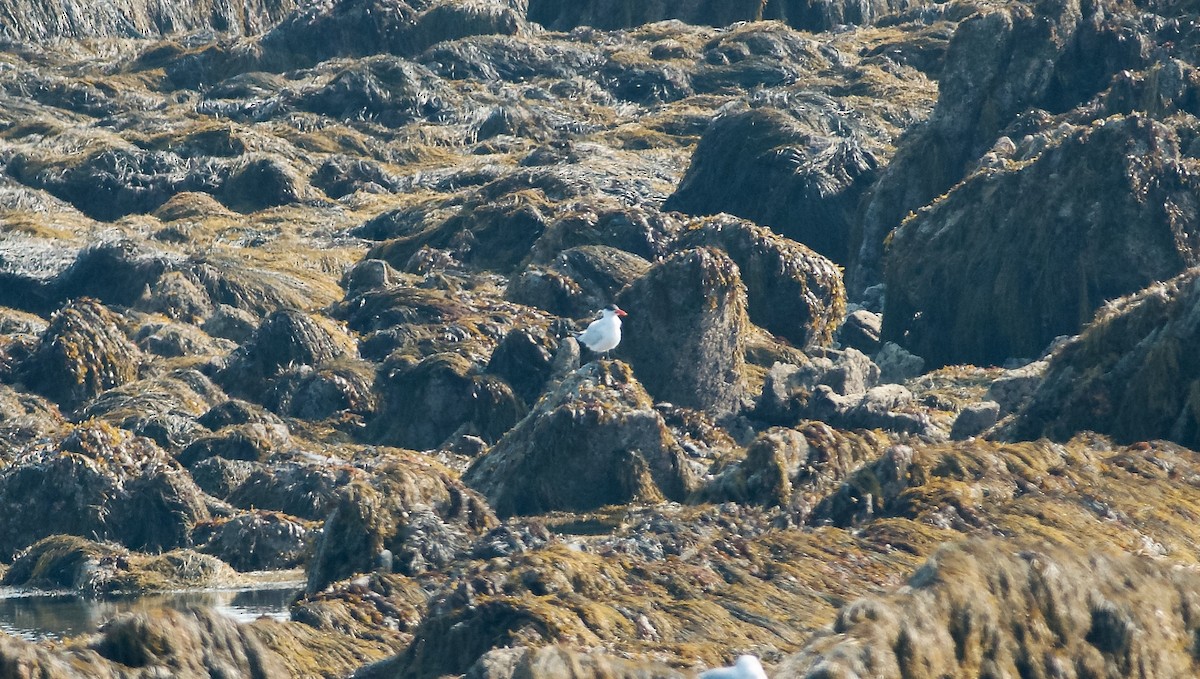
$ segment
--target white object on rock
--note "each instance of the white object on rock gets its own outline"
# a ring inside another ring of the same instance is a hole
[[[609,306],[603,310],[601,318],[593,322],[581,333],[577,337],[578,341],[585,345],[590,350],[597,353],[605,353],[616,347],[621,342],[621,322],[620,317],[627,314],[614,304]]]
[[[707,670],[698,675],[698,679],[767,679],[767,676],[758,658],[752,655],[740,655],[733,667],[724,667]]]

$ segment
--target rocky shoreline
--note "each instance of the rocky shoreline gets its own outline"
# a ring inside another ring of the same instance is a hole
[[[0,634],[0,676],[33,677],[679,678],[754,653],[773,677],[1180,677],[1200,674],[1200,457],[1200,37],[1195,6],[1152,2],[561,2],[549,0],[395,0],[69,3],[60,15],[25,0],[0,0],[0,584],[95,593],[225,586],[260,570],[303,569],[306,582],[287,619],[236,623],[204,608],[128,613],[87,636],[35,643]],[[621,344],[607,356],[592,355],[572,337],[611,302],[627,311]]]

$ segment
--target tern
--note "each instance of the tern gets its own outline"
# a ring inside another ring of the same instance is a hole
[[[767,676],[758,658],[753,655],[740,655],[733,667],[724,667],[711,669],[700,673],[697,679],[767,679]]]
[[[577,340],[593,352],[606,354],[621,342],[621,317],[628,315],[613,303],[602,311],[602,317],[592,322],[583,332],[576,336]]]

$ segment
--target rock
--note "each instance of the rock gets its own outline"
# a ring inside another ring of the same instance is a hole
[[[6,516],[28,514],[40,517],[36,522],[6,522],[0,529],[0,555],[8,555],[48,535],[63,534],[113,540],[133,549],[158,550],[189,545],[193,525],[209,517],[200,491],[185,472],[148,439],[136,437],[107,425],[93,422],[75,426],[61,440],[33,444],[0,473],[0,496]]]
[[[151,321],[141,326],[134,337],[139,348],[148,353],[168,358],[191,357],[215,357],[222,356],[236,348],[236,344],[227,340],[215,340],[194,325],[173,322],[161,323]]]
[[[766,226],[840,264],[849,262],[858,206],[866,189],[875,181],[879,167],[886,161],[888,140],[881,124],[849,113],[839,101],[809,92],[797,92],[780,102],[766,98],[715,120],[700,140],[686,174],[664,207],[700,216],[729,212]]]
[[[133,306],[149,286],[152,294],[167,271],[169,260],[160,253],[155,252],[130,240],[104,241],[88,247],[80,251],[71,265],[57,276],[55,282],[55,293],[64,300],[84,296],[92,297],[112,305]]]
[[[181,677],[197,677],[215,674],[227,676],[253,676],[267,679],[287,676],[282,660],[264,645],[257,634],[224,615],[210,610],[194,608],[186,611],[167,609],[122,615],[107,623],[101,633],[90,642],[90,649],[104,658],[126,667],[141,668],[163,667],[165,671]]]
[[[400,127],[416,120],[447,121],[459,117],[460,99],[442,80],[418,64],[391,56],[375,56],[350,62],[334,61],[323,63],[313,70],[323,83],[298,93],[290,103],[298,109],[339,119],[368,119],[390,127]]]
[[[196,418],[216,402],[223,400],[226,396],[207,377],[195,370],[179,369],[160,376],[134,381],[107,391],[89,404],[80,415],[82,422],[94,418],[151,439],[166,451],[177,452],[203,431],[203,425]]]
[[[816,411],[811,410],[809,402],[817,386],[823,385],[839,396],[859,396],[880,382],[880,369],[866,356],[854,349],[841,350],[825,350],[823,356],[815,356],[802,366],[776,363],[767,372],[762,392],[755,405],[754,418],[774,424],[794,425],[802,419],[816,416]]]
[[[734,463],[715,470],[713,478],[698,494],[698,498],[710,502],[730,501],[785,509],[798,523],[806,523],[819,502],[835,490],[861,465],[878,457],[886,442],[883,436],[876,433],[839,431],[823,423],[807,422],[794,429],[774,427],[760,433],[746,449],[744,457]]]
[[[330,198],[339,199],[359,191],[377,192],[394,191],[401,187],[400,182],[377,163],[344,155],[336,155],[328,158],[321,164],[311,177],[311,183],[326,193]]]
[[[564,679],[597,679],[602,676],[614,679],[682,679],[683,674],[665,666],[616,658],[596,652],[586,654],[561,646],[549,646],[541,648],[516,647],[495,649],[481,656],[466,672],[464,679],[515,679],[522,676],[531,679],[547,679],[551,677],[560,677]],[[370,679],[370,675],[364,675],[361,679]]]
[[[1179,596],[1183,610],[1191,610],[1186,593],[1194,586],[1195,574],[1181,573],[1156,560],[1038,543],[1017,550],[1008,540],[976,539],[948,545],[937,551],[895,594],[857,601],[842,608],[831,630],[815,638],[805,650],[784,659],[776,670],[780,676],[852,676],[868,662],[880,676],[897,676],[911,668],[913,677],[951,676],[981,672],[1015,673],[1021,665],[1050,673],[1061,667],[1084,667],[1095,676],[1124,673],[1124,668],[1147,663],[1156,667],[1191,667],[1192,657],[1168,641],[1189,628],[1182,612],[1164,615],[1158,601]],[[966,656],[956,650],[951,630],[964,628],[975,629],[981,624],[994,631],[996,645],[971,646],[980,652]],[[1048,636],[1032,631],[1035,626],[1048,632]]]
[[[813,32],[827,31],[844,24],[865,25],[910,6],[902,3],[878,1],[863,3],[842,2],[822,4],[805,1],[783,0],[739,0],[732,2],[715,2],[700,0],[685,2],[650,2],[635,6],[623,5],[612,0],[590,0],[566,6],[547,0],[529,0],[529,18],[553,30],[566,31],[583,25],[607,30],[630,28],[675,18],[686,23],[721,27],[736,23],[775,19],[785,21],[793,27]]]
[[[881,341],[882,315],[863,309],[859,309],[848,313],[837,333],[837,339],[844,346],[856,349],[867,354],[875,354],[881,347]]]
[[[1106,433],[1122,443],[1164,438],[1192,447],[1200,446],[1200,420],[1196,394],[1200,370],[1186,348],[1196,332],[1195,320],[1200,311],[1200,272],[1193,270],[1105,306],[1082,334],[1068,341],[1051,356],[1042,379],[1028,404],[1016,414],[1014,422],[1000,434],[1009,439],[1023,439],[1047,436],[1060,441],[1083,429]]]
[[[212,192],[224,184],[227,171],[224,165],[210,161],[191,163],[174,153],[116,147],[101,149],[82,159],[74,158],[51,163],[25,155],[18,155],[7,166],[7,172],[22,183],[45,190],[66,201],[94,219],[109,221],[131,214],[150,214],[176,194],[186,191]]]
[[[873,362],[880,368],[880,381],[886,383],[901,383],[924,373],[925,363],[924,359],[909,352],[899,345],[893,342],[885,342],[878,352],[872,358]]]
[[[612,303],[617,293],[650,268],[650,263],[635,255],[607,246],[581,246],[565,250],[558,255],[549,270],[534,266],[512,278],[506,291],[506,298],[519,303],[537,307],[562,316],[579,317],[603,308]]]
[[[214,457],[219,457],[230,460],[263,461],[272,454],[283,450],[292,444],[287,427],[282,424],[272,424],[251,423],[226,427],[214,434],[199,437],[183,449],[176,458],[180,464],[189,467],[201,461]]]
[[[674,252],[673,245],[683,224],[677,215],[660,212],[637,206],[614,206],[604,201],[580,206],[553,222],[537,240],[530,251],[531,262],[543,265],[556,262],[559,254],[569,249],[592,245],[615,248],[650,261],[656,261]]]
[[[9,11],[14,20],[7,23],[0,34],[9,40],[43,43],[54,38],[113,37],[138,38],[204,30],[249,35],[259,33],[282,18],[299,4],[290,0],[265,2],[258,0],[239,6],[215,0],[206,0],[198,3],[144,2],[130,2],[119,5],[97,5],[87,2],[71,2],[53,10],[36,2],[18,1],[10,4]]]
[[[315,593],[334,581],[371,570],[383,549],[403,556],[394,567],[406,575],[414,575],[430,568],[445,565],[457,550],[465,550],[473,536],[495,525],[495,518],[484,501],[464,486],[446,469],[413,455],[385,460],[371,468],[370,481],[353,481],[339,492],[317,543],[308,572],[308,594]]]
[[[185,273],[171,270],[155,280],[149,289],[149,296],[137,300],[136,309],[153,313],[160,313],[172,320],[200,325],[215,312],[211,299],[205,290],[193,279]]]
[[[978,435],[995,425],[999,418],[1000,412],[1000,405],[992,401],[986,401],[981,403],[971,405],[963,409],[955,419],[950,435],[952,440],[961,440]]]
[[[314,533],[313,527],[292,517],[275,512],[259,510],[245,513],[198,528],[196,536],[200,551],[217,557],[239,571],[253,571],[287,569],[300,565],[308,552]]]
[[[603,361],[591,363],[569,375],[485,455],[475,460],[463,477],[465,483],[485,495],[500,516],[541,513],[558,509],[583,510],[631,501],[652,502],[666,498],[682,499],[695,483],[684,461],[684,455],[627,365],[619,362]]]
[[[230,490],[217,496],[242,509],[266,509],[313,521],[322,520],[329,514],[340,489],[352,481],[363,477],[363,472],[346,464],[332,464],[326,461],[314,462],[301,458],[297,459],[272,460],[269,464],[254,465],[246,469],[233,468],[231,481],[225,484]],[[196,475],[196,466],[191,471]]]
[[[385,261],[374,259],[362,259],[344,274],[341,283],[346,292],[348,297],[375,290],[383,290],[398,284],[400,280],[400,274]]]
[[[136,346],[127,338],[123,330],[124,321],[93,298],[81,298],[67,304],[54,314],[49,325],[40,337],[38,346],[20,368],[21,380],[66,409],[77,409],[106,390],[136,379],[143,356]]]
[[[260,393],[266,382],[287,369],[299,366],[317,367],[335,359],[354,355],[356,351],[354,340],[326,319],[294,310],[280,310],[265,318],[252,337],[243,344],[229,359],[228,364],[218,375],[218,380],[233,393]]]
[[[249,312],[226,304],[219,304],[215,309],[204,321],[201,327],[207,333],[212,336],[231,340],[240,343],[245,341],[251,337],[259,323],[259,319]]]
[[[1045,360],[1033,362],[1025,366],[1007,371],[989,385],[986,395],[987,399],[998,403],[1001,416],[1007,415],[1016,411],[1027,403],[1041,383],[1047,364]]]
[[[699,409],[718,416],[732,414],[741,408],[745,387],[743,372],[745,332],[748,325],[746,314],[746,294],[735,263],[720,251],[705,248],[683,251],[656,265],[617,297],[617,304],[630,313],[624,320],[622,344],[616,349],[616,355],[628,358],[640,381],[656,399]]]
[[[472,2],[436,2],[419,17],[414,33],[415,53],[438,43],[476,35],[517,35],[529,31],[523,12],[503,0],[485,0]]]
[[[553,358],[559,344],[551,337],[535,329],[519,328],[508,332],[495,348],[485,371],[504,379],[527,407],[535,403],[544,390],[553,372]]]
[[[845,296],[840,269],[832,262],[801,244],[778,235],[763,227],[724,214],[711,218],[698,220],[686,226],[678,247],[716,247],[724,250],[737,265],[747,292],[748,311],[751,322],[803,348],[828,345],[845,312]]]
[[[185,549],[152,556],[134,553],[110,543],[100,543],[69,535],[55,535],[41,540],[20,553],[0,581],[4,586],[57,590],[69,590],[90,595],[115,592],[140,593],[190,588],[227,586],[235,577],[231,568],[217,559]]]
[[[1142,65],[1148,52],[1142,38],[1122,18],[1108,14],[1105,8],[1067,0],[1041,10],[1021,5],[977,13],[961,23],[951,39],[944,60],[945,70],[939,81],[939,98],[927,125],[902,139],[892,160],[867,198],[862,220],[862,238],[849,275],[849,289],[854,296],[881,279],[885,237],[913,211],[929,203],[961,180],[972,162],[993,146],[1000,132],[1024,111],[1038,108],[1060,113],[1084,102],[1103,89],[1113,74]]]
[[[510,273],[527,255],[530,248],[546,229],[549,218],[545,197],[539,191],[527,191],[508,193],[500,201],[484,194],[472,200],[462,210],[439,225],[413,235],[389,240],[368,251],[368,257],[382,259],[401,269],[421,247],[447,248],[462,262],[503,273]]]
[[[1037,356],[1056,336],[1074,334],[1104,301],[1134,292],[1200,262],[1195,253],[1200,234],[1192,225],[1197,209],[1192,198],[1200,180],[1181,158],[1179,135],[1195,131],[1174,128],[1139,115],[1102,121],[1073,134],[1031,162],[1012,169],[975,174],[897,229],[890,245],[883,337],[923,357],[934,367],[952,363],[1002,364],[1007,358]]]
[[[349,360],[327,363],[317,370],[307,365],[287,371],[274,380],[272,386],[263,396],[264,405],[276,412],[289,416],[309,420],[321,420],[341,414],[365,415],[374,410],[375,398],[371,388],[374,376],[370,365]]]
[[[385,366],[377,379],[375,390],[381,396],[376,416],[369,425],[369,435],[378,442],[422,450],[434,448],[456,433],[474,433],[489,441],[497,441],[524,413],[524,408],[508,385],[495,377],[479,373],[469,360],[455,354],[439,353],[418,362],[407,358]]]
[[[232,170],[217,195],[225,205],[241,212],[252,212],[268,208],[295,203],[310,197],[311,191],[304,179],[288,164],[276,157],[248,157]]]

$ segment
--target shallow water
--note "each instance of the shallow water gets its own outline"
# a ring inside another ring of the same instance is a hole
[[[51,593],[0,587],[0,631],[30,640],[59,639],[96,631],[101,624],[121,613],[167,607],[180,609],[197,605],[210,607],[239,621],[246,622],[265,616],[283,620],[288,618],[288,606],[302,586],[298,583],[279,583],[252,589],[187,591],[123,596],[83,597],[73,593]]]

